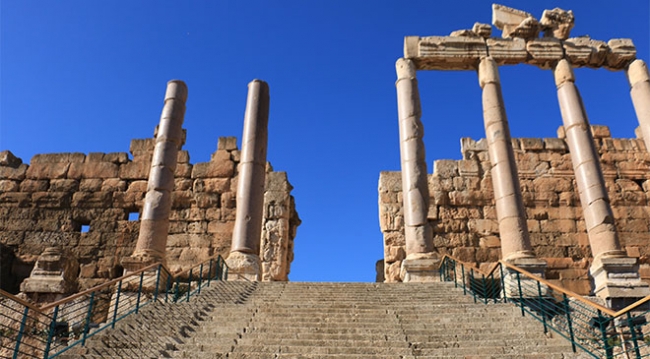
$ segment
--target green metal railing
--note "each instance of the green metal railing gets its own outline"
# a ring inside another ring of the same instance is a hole
[[[138,313],[141,308],[156,302],[188,302],[192,296],[200,294],[202,288],[208,287],[212,281],[227,280],[228,268],[221,256],[218,256],[173,276],[163,264],[157,263],[103,284],[39,308],[20,298],[0,290],[0,358],[53,358],[78,345],[85,345],[87,339],[107,328],[114,328],[116,323],[129,315]]]
[[[639,358],[650,357],[650,325],[648,321],[650,312],[647,308],[650,297],[643,298],[632,305],[617,312],[589,300],[509,263],[501,260],[488,272],[483,272],[450,256],[444,256],[441,263],[440,272],[441,281],[454,282],[455,286],[463,289],[464,293],[473,296],[474,301],[486,304],[495,303],[512,303],[521,308],[521,315],[529,315],[542,323],[544,332],[551,331],[569,340],[575,352],[579,349],[596,358]]]

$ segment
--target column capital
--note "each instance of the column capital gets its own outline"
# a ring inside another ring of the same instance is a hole
[[[404,58],[401,58],[396,61],[396,69],[398,81],[402,79],[416,79],[416,66],[412,60]]]
[[[568,81],[575,82],[575,76],[573,70],[569,61],[565,59],[561,59],[555,66],[553,71],[555,80],[556,87],[560,88],[559,87]]]
[[[500,78],[498,70],[498,66],[495,60],[491,57],[485,57],[481,59],[478,68],[478,72],[479,84],[482,89],[485,85],[489,83],[493,83],[500,84]]]
[[[631,87],[633,87],[637,83],[645,81],[650,81],[650,76],[647,65],[643,60],[637,59],[632,62],[628,67],[626,71],[626,74]]]
[[[177,100],[182,101],[183,105],[184,105],[187,99],[188,95],[188,90],[187,86],[184,81],[180,80],[171,80],[167,82],[167,87],[165,97],[165,101],[172,99],[176,99]]]

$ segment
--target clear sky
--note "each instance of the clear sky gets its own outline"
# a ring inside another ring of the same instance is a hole
[[[491,1],[369,1],[353,0],[301,1],[200,1],[0,0],[0,150],[9,149],[26,163],[37,153],[66,152],[128,152],[130,139],[151,137],[160,115],[167,80],[183,79],[189,88],[185,126],[192,163],[208,161],[220,136],[241,137],[247,85],[255,77],[269,82],[271,95],[268,159],[277,171],[287,171],[302,223],[298,230],[290,279],[296,281],[374,281],[376,261],[384,256],[378,218],[377,187],[379,171],[400,169],[394,63],[402,54],[404,35],[447,35],[453,30],[471,28],[474,22],[491,23]],[[475,72],[419,72],[429,172],[435,159],[460,159],[460,137],[484,138],[480,90]],[[650,61],[650,12],[648,0],[519,1],[507,0],[502,4],[528,11],[539,19],[543,10],[557,7],[573,10],[577,21],[571,35],[588,35],[597,40],[630,37],[637,46],[637,57]],[[561,121],[551,72],[525,65],[501,68],[505,101],[513,137],[554,137]],[[615,137],[633,137],[637,122],[629,95],[629,86],[623,72],[582,69],[575,71],[591,123],[609,125]]]

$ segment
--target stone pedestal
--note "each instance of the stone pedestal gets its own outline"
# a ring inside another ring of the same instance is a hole
[[[537,289],[537,281],[521,274],[517,275],[519,273],[504,266],[503,277],[503,283],[506,295],[509,298],[534,298],[540,296],[540,290]],[[508,260],[508,262],[524,270],[541,278],[545,277],[546,262],[540,259],[527,257],[529,258],[519,258]],[[541,285],[541,296],[546,296],[548,293],[548,287]],[[520,296],[520,285],[522,294]]]
[[[34,300],[38,302],[48,302],[57,300],[62,298],[66,295],[77,291],[77,280],[79,266],[73,256],[65,255],[59,248],[53,247],[48,247],[39,257],[29,277],[22,282],[20,286],[20,290]]]
[[[411,255],[402,261],[400,272],[400,275],[403,282],[438,282],[440,278],[439,270],[440,264],[440,259],[433,253],[426,253],[428,254]]]
[[[650,289],[648,284],[642,281],[639,275],[639,266],[637,258],[621,257],[603,257],[595,259],[589,271],[594,283],[594,294],[606,300],[608,307],[614,310],[619,310],[650,294]]]
[[[261,280],[261,263],[259,255],[249,253],[237,252],[231,252],[228,257],[226,263],[228,266],[228,280],[233,281],[244,280],[257,281]]]

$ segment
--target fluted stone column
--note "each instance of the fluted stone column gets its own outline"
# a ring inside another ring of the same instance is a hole
[[[569,62],[563,58],[554,68],[554,75],[558,93],[558,98],[567,142],[572,160],[590,244],[594,260],[590,269],[595,285],[595,294],[607,300],[611,307],[618,309],[637,298],[641,298],[650,293],[646,284],[640,281],[637,258],[629,258],[621,248],[600,165],[600,159],[597,153],[584,107],[576,86],[574,74]]]
[[[260,280],[261,272],[261,267],[259,255],[262,229],[266,165],[269,105],[270,101],[269,88],[266,82],[259,80],[254,80],[247,85],[249,90],[247,101],[242,139],[242,147],[236,202],[236,217],[232,240],[231,251],[227,260],[229,268],[229,277],[236,280],[241,276],[251,280]]]
[[[142,215],[139,235],[135,250],[131,257],[124,258],[122,264],[127,271],[133,271],[155,262],[164,262],[167,238],[169,230],[169,218],[172,202],[172,193],[174,186],[174,173],[176,168],[178,152],[183,143],[183,132],[182,127],[185,111],[185,104],[188,93],[187,87],[183,81],[177,80],[168,81],[165,97],[165,102],[157,132]]]
[[[501,88],[498,67],[493,58],[487,57],[481,60],[478,70],[479,84],[483,90],[482,97],[484,121],[488,150],[491,166],[491,174],[496,206],[502,255],[503,259],[544,278],[545,262],[536,258],[531,246],[526,219],[526,215],[519,182],[518,174]],[[506,273],[505,284],[510,296],[518,295],[517,279],[510,275],[515,273]]]
[[[432,231],[427,218],[429,203],[427,168],[425,160],[425,150],[423,141],[424,129],[420,120],[421,114],[420,102],[416,76],[416,67],[411,60],[402,58],[397,61],[396,68],[398,78],[396,84],[398,104],[401,164],[406,251],[406,258],[402,263],[401,276],[403,281],[431,281],[437,278],[435,274],[438,262],[437,256],[434,252]]]
[[[647,65],[644,61],[637,59],[630,64],[626,71],[631,88],[630,92],[637,117],[642,134],[647,150],[650,151],[650,76],[648,70]]]

